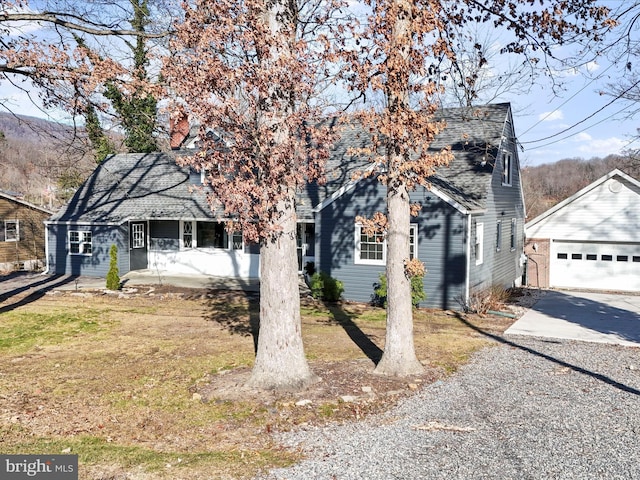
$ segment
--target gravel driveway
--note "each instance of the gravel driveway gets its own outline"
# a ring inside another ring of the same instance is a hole
[[[302,448],[308,459],[289,469],[276,470],[261,478],[278,479],[376,480],[401,479],[625,479],[640,478],[640,349],[604,344],[548,340],[531,337],[509,336],[505,343],[499,343],[476,354],[470,363],[449,379],[432,384],[385,415],[342,426],[293,432],[278,438],[286,446]]]

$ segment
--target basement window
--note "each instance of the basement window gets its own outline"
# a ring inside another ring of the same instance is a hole
[[[558,259],[568,259],[568,254],[566,253],[558,253],[557,256]]]

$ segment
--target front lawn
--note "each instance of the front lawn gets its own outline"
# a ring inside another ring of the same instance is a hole
[[[416,349],[426,368],[425,375],[403,379],[390,379],[370,374],[384,344],[384,310],[358,304],[324,304],[305,299],[303,306],[303,330],[306,352],[313,370],[323,379],[305,392],[281,394],[250,391],[243,387],[253,362],[258,310],[257,300],[237,293],[178,290],[165,287],[163,291],[141,287],[138,292],[122,297],[95,292],[88,294],[54,292],[22,306],[16,296],[0,302],[0,364],[0,453],[9,454],[78,453],[81,479],[175,479],[250,478],[259,471],[296,462],[299,454],[280,448],[272,434],[306,424],[353,421],[388,408],[423,385],[454,372],[475,350],[489,344],[487,338],[453,313],[418,310],[415,316]],[[466,320],[482,330],[500,334],[513,320],[495,317],[465,316]]]

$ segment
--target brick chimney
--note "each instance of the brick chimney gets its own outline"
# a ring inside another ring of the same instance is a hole
[[[172,150],[178,150],[189,135],[190,129],[190,125],[188,115],[184,112],[180,112],[178,116],[174,117],[170,117],[169,123],[170,133],[170,146]]]

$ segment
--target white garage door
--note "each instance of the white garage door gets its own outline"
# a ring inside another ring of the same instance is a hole
[[[632,291],[640,291],[640,244],[588,243],[563,242],[553,241],[551,245],[550,276],[550,283],[552,287],[563,287],[593,289]]]

